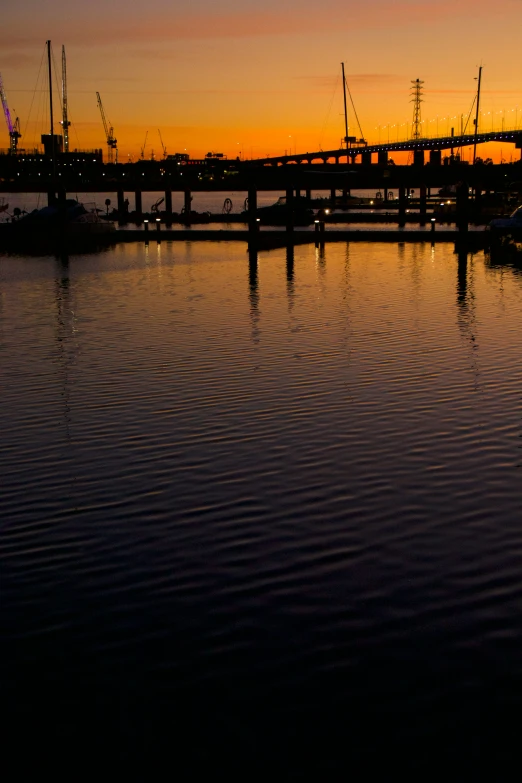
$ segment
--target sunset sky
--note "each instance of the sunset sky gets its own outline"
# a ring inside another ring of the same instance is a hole
[[[23,148],[35,147],[41,133],[48,131],[43,58],[46,38],[52,41],[56,64],[60,67],[62,43],[66,46],[71,148],[107,147],[96,99],[98,90],[118,141],[120,160],[138,159],[148,130],[145,157],[161,157],[160,130],[168,153],[187,151],[194,158],[213,150],[244,158],[339,147],[344,132],[340,64],[342,60],[365,138],[372,142],[393,140],[411,135],[410,81],[424,79],[424,136],[460,131],[461,114],[467,117],[474,96],[479,65],[483,64],[481,129],[522,126],[522,61],[521,56],[522,0],[443,0],[435,4],[426,0],[378,0],[357,4],[339,0],[269,0],[256,4],[247,0],[195,0],[185,4],[164,0],[147,3],[135,1],[20,0],[3,8],[0,32],[0,70],[12,114],[20,116]],[[521,153],[506,145],[490,145],[479,154],[517,159]],[[350,133],[360,136],[350,105]],[[8,147],[7,129],[4,125],[0,147]],[[57,100],[55,122],[60,119]]]

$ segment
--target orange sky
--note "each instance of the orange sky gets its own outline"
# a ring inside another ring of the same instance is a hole
[[[22,0],[2,12],[0,67],[11,111],[20,117],[23,147],[30,148],[48,128],[43,61],[45,39],[52,39],[56,64],[60,64],[62,43],[66,45],[72,148],[106,147],[96,96],[98,90],[118,141],[120,160],[138,159],[148,130],[145,157],[161,157],[159,128],[168,152],[185,151],[196,158],[211,150],[245,158],[299,151],[337,148],[344,133],[340,61],[344,61],[348,80],[364,136],[371,142],[402,139],[411,133],[410,80],[424,79],[424,135],[433,136],[460,129],[461,115],[466,120],[474,95],[479,64],[483,64],[481,130],[522,127],[522,63],[519,59],[522,0],[428,2],[421,0],[394,3],[375,0],[369,5],[327,0],[320,4],[311,0],[267,0],[260,8],[247,0],[224,0],[218,6],[208,0],[194,0],[188,8],[160,0],[149,6],[136,0],[82,3],[60,0]],[[521,154],[506,145],[489,145],[478,153],[508,160]],[[350,106],[350,133],[360,135]],[[0,146],[8,147],[7,127]]]

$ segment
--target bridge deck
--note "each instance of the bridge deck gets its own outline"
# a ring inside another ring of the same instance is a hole
[[[337,159],[348,157],[357,157],[357,155],[387,152],[398,152],[458,149],[464,147],[491,142],[513,143],[517,148],[522,149],[522,130],[512,129],[513,130],[486,133],[472,134],[431,138],[414,139],[373,145],[362,145],[333,150],[320,151],[264,158],[244,162],[244,164],[259,165],[271,165],[306,162],[310,163],[315,160],[325,161],[332,158]]]

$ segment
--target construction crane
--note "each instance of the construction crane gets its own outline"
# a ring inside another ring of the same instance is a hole
[[[144,157],[147,140],[148,135],[148,131],[147,129],[145,136],[144,144],[143,145],[141,149],[141,154],[140,156],[143,161]]]
[[[106,141],[108,149],[108,163],[118,162],[118,156],[117,141],[114,137],[114,130],[112,125],[106,119],[101,99],[99,92],[96,93],[99,108],[106,137]],[[115,149],[115,162],[113,152]]]
[[[9,150],[10,154],[17,154],[18,139],[21,137],[20,128],[20,122],[17,116],[13,124],[12,121],[2,80],[0,73],[0,95],[6,121],[9,133],[10,141]]]
[[[69,150],[69,128],[71,124],[68,120],[67,89],[66,66],[65,46],[62,44],[62,119],[61,123],[63,130],[64,150],[67,154]]]
[[[163,152],[163,159],[166,159],[167,157],[167,150],[165,145],[164,145],[160,129],[158,129],[158,132],[162,148]]]

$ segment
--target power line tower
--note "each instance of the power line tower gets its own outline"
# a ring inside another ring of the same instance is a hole
[[[423,102],[422,93],[424,81],[419,79],[411,80],[412,86],[410,92],[412,96],[411,100],[414,104],[412,127],[412,139],[421,139],[421,102]]]

